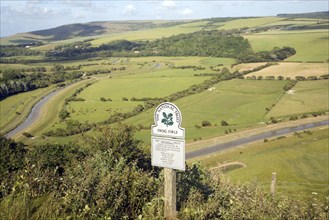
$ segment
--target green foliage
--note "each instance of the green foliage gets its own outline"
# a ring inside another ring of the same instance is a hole
[[[211,123],[207,120],[203,120],[201,123],[202,127],[206,127],[211,126]]]
[[[67,110],[62,109],[59,113],[59,117],[61,120],[65,120],[70,114]]]
[[[275,48],[270,51],[263,51],[255,53],[251,50],[246,50],[240,53],[237,57],[238,64],[239,63],[243,63],[262,62],[268,62],[281,61],[295,54],[296,54],[296,50],[294,48],[290,47],[285,47],[281,48]]]
[[[145,219],[163,219],[164,199],[162,195],[163,191],[163,176],[157,169],[151,168],[149,155],[144,154],[133,137],[133,129],[125,125],[119,125],[118,127],[108,128],[104,127],[92,136],[83,136],[73,144],[68,145],[54,144],[49,144],[31,147],[28,153],[21,156],[20,161],[27,161],[17,169],[11,171],[13,175],[2,177],[2,186],[8,191],[0,197],[0,219]],[[274,197],[269,193],[264,192],[257,183],[237,184],[232,184],[223,180],[223,176],[216,170],[209,172],[205,170],[198,163],[191,166],[186,166],[186,172],[177,172],[177,206],[179,219],[322,219],[328,218],[328,203],[329,197],[323,202],[315,199],[305,202],[279,196]],[[15,143],[4,138],[1,142],[1,146],[15,145]]]
[[[212,190],[209,183],[210,183],[209,174],[204,170],[202,168],[199,164],[192,164],[192,166],[191,167],[187,166],[184,172],[178,172],[177,177],[177,203],[178,209],[186,202],[190,196],[192,196],[195,191],[202,193],[204,199],[206,199],[212,192]]]
[[[287,81],[289,82],[283,86],[285,87],[283,89],[286,91],[288,91],[294,87],[297,83],[297,81],[295,80],[289,80],[291,81]]]
[[[62,83],[66,81],[79,79],[82,75],[81,72],[77,72],[75,71],[71,72],[67,72],[64,67],[64,66],[56,64],[52,69],[55,74],[46,74],[46,68],[44,67],[31,68],[32,73],[24,73],[28,70],[21,69],[23,70],[6,69],[0,78],[0,100],[13,95],[24,92],[35,90],[35,89],[47,87],[53,84]]]
[[[146,50],[149,49],[151,54],[156,50],[158,55],[169,56],[202,56],[225,57],[235,57],[239,54],[250,48],[250,44],[243,37],[235,36],[227,31],[200,31],[194,33],[174,35],[170,37],[166,38],[159,39],[146,45]]]
[[[4,136],[0,136],[0,178],[1,184],[6,184],[3,182],[5,178],[11,175],[11,173],[15,172],[21,169],[24,165],[24,159],[26,152],[25,145],[22,143],[17,143],[10,139],[5,138]]]
[[[35,137],[33,135],[27,132],[23,132],[23,135],[28,138],[30,138]]]
[[[224,120],[221,121],[221,126],[228,126],[229,124]]]

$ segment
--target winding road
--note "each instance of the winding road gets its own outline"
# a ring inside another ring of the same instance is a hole
[[[44,105],[53,97],[60,91],[66,87],[62,87],[49,93],[45,96],[38,102],[33,106],[29,114],[25,120],[22,123],[12,130],[5,134],[5,137],[10,138],[14,137],[17,134],[23,131],[29,127],[35,122],[36,122],[41,115],[41,110]]]

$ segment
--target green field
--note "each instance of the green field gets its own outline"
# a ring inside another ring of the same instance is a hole
[[[282,117],[288,115],[300,114],[313,112],[320,111],[328,111],[329,107],[329,84],[328,80],[322,80],[320,81],[301,81],[297,83],[295,87],[293,87],[291,92],[285,94],[276,105],[272,108],[267,117]]]
[[[168,37],[177,34],[187,33],[191,33],[200,30],[200,26],[198,25],[192,25],[186,26],[182,25],[184,26],[177,26],[165,28],[160,28],[147,30],[135,31],[128,32],[116,34],[102,35],[102,37],[98,39],[92,41],[92,45],[97,46],[115,40],[124,39],[132,41],[145,40],[155,40],[164,37]]]
[[[313,62],[317,61],[324,62],[328,60],[329,56],[329,34],[327,30],[314,30],[310,31],[274,31],[264,32],[257,34],[251,34],[246,36],[255,51],[259,51],[270,50],[276,47],[280,47],[289,46],[295,48],[296,54],[288,58],[287,61],[300,61],[307,62],[305,61]]]
[[[34,104],[39,100],[45,95],[53,89],[53,87],[49,87],[47,88],[43,88],[28,92],[21,93],[7,98],[1,101],[0,102],[0,127],[1,133],[5,133],[14,128],[24,120],[27,116]]]
[[[78,97],[84,98],[87,101],[81,102],[70,102],[69,106],[69,110],[71,113],[71,119],[75,119],[82,121],[98,122],[106,119],[115,112],[126,112],[130,111],[139,104],[143,104],[143,102],[138,102],[130,101],[131,97],[140,98],[148,97],[153,98],[161,98],[185,89],[194,84],[199,84],[210,77],[193,77],[194,71],[188,70],[174,70],[166,70],[134,75],[126,77],[101,79],[96,83],[84,90]],[[112,101],[103,102],[99,99],[102,97],[109,99],[109,97]],[[122,101],[123,97],[129,99],[129,101]]]
[[[313,197],[312,192],[318,193],[317,198],[323,199],[328,193],[329,187],[328,183],[329,179],[328,138],[328,126],[322,129],[311,130],[311,134],[300,132],[299,136],[294,135],[278,140],[274,138],[265,143],[261,142],[249,144],[232,150],[229,150],[210,156],[193,159],[189,163],[200,161],[203,166],[210,167],[215,167],[222,164],[226,164],[232,162],[239,162],[245,165],[245,168],[228,167],[229,170],[225,171],[224,177],[234,182],[250,182],[255,181],[264,186],[265,190],[270,190],[271,178],[271,172],[277,172],[277,184],[276,189],[278,194],[297,197],[298,196]]]
[[[284,18],[276,17],[262,17],[258,18],[253,18],[239,19],[231,21],[225,22],[225,23],[220,29],[228,30],[242,28],[248,27],[249,28],[266,25],[270,25],[274,23],[279,21],[284,20]]]
[[[200,138],[207,138],[224,134],[224,131],[230,129],[238,129],[254,126],[261,122],[264,122],[266,113],[265,108],[270,106],[275,103],[280,96],[284,93],[283,88],[285,81],[262,81],[240,80],[223,81],[207,91],[180,99],[174,102],[181,110],[183,117],[183,122],[182,126],[187,129],[186,137],[189,142]],[[153,110],[150,110],[125,121],[130,124],[141,124],[148,127],[153,123]],[[136,135],[148,144],[149,140],[149,131],[141,131]],[[203,120],[209,121],[213,126],[196,129],[196,125],[200,125]],[[231,125],[227,127],[221,126],[222,119],[226,121]]]

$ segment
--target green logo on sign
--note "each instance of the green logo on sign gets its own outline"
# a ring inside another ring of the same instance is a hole
[[[161,122],[167,126],[168,128],[168,126],[172,126],[174,124],[173,119],[173,115],[174,114],[170,113],[167,115],[164,111],[163,113],[163,117],[164,117]]]

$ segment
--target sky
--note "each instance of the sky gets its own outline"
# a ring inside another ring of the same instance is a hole
[[[56,27],[62,25],[76,23],[82,23],[94,21],[138,20],[171,20],[198,19],[216,17],[235,17],[258,16],[274,16],[281,13],[297,13],[321,11],[329,11],[329,4],[327,0],[238,0],[172,0],[161,0],[156,1],[152,0],[137,1],[87,0],[0,0],[1,10],[0,36],[3,37],[25,32],[46,29]]]

